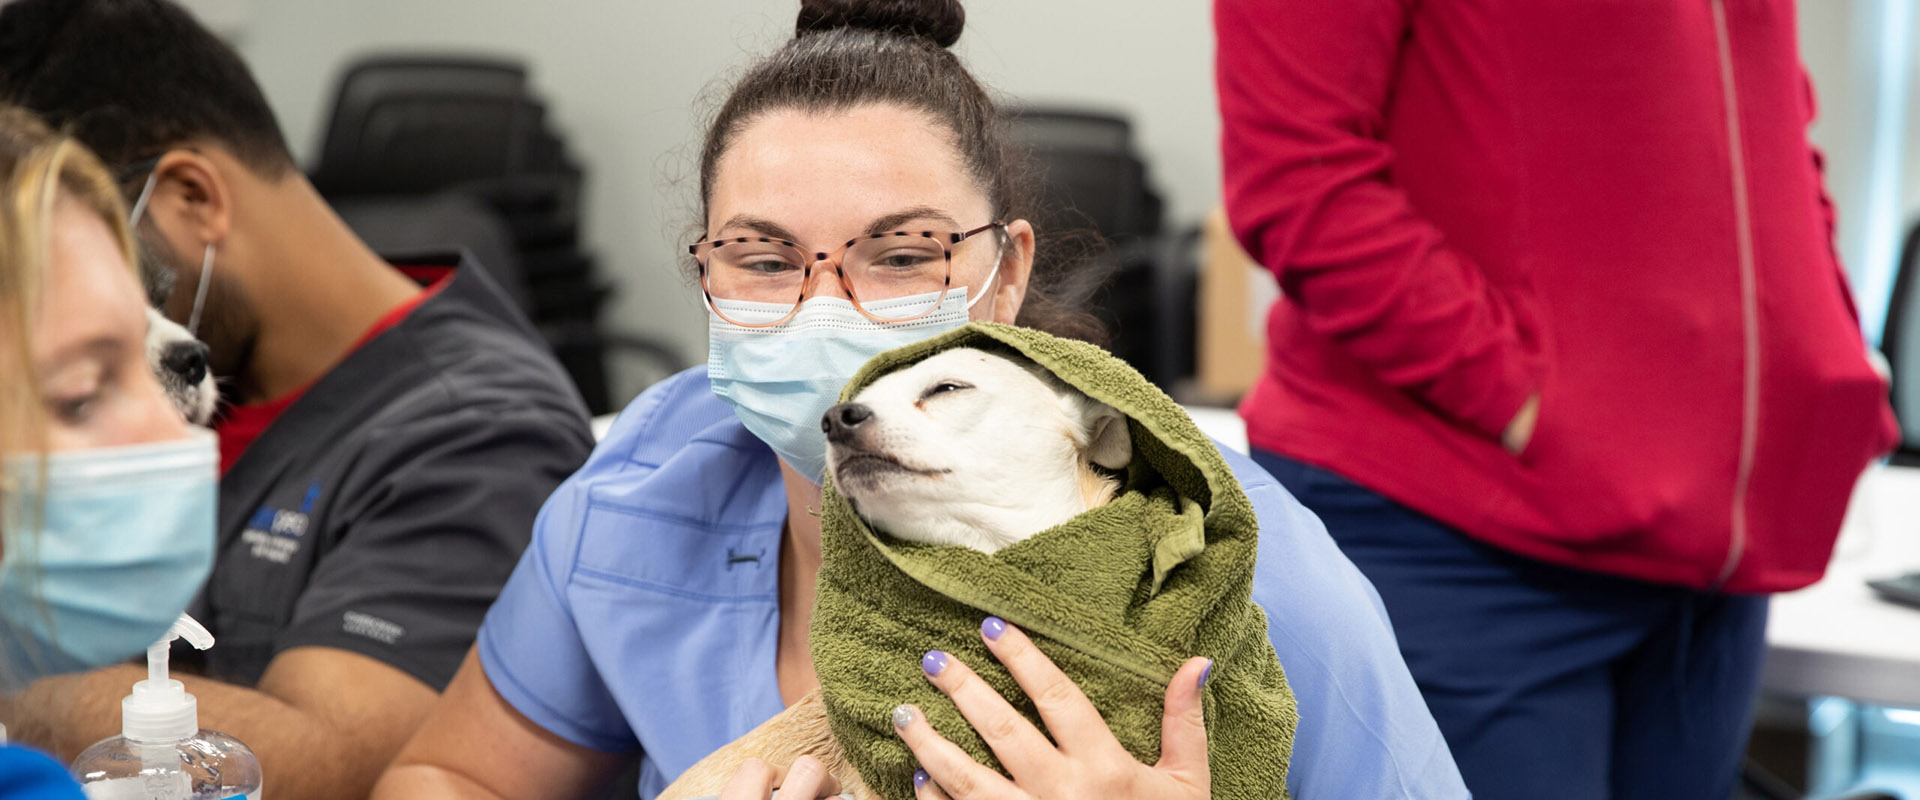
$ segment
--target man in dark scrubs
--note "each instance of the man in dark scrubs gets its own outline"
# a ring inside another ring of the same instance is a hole
[[[0,95],[69,128],[121,172],[144,247],[177,277],[164,309],[183,324],[195,317],[229,404],[218,424],[223,455],[217,557],[212,577],[190,611],[216,635],[217,646],[197,658],[176,650],[204,727],[235,735],[259,753],[269,795],[277,800],[360,797],[415,728],[463,658],[488,607],[527,544],[535,515],[549,492],[584,460],[592,445],[583,406],[564,373],[528,324],[480,267],[456,255],[391,263],[370,251],[337,217],[297,169],[261,92],[238,56],[178,7],[161,0],[18,0],[0,8]],[[36,683],[6,705],[3,719],[14,739],[48,748],[63,759],[119,729],[119,702],[144,670],[125,666]]]

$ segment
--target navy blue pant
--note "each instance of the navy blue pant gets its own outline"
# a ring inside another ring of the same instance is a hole
[[[1375,586],[1388,611],[1402,652],[1476,800],[1725,800],[1730,797],[1745,743],[1763,653],[1767,600],[1763,597],[1703,593],[1548,565],[1483,544],[1337,475],[1270,453],[1255,452],[1255,459],[1323,520],[1334,540]]]

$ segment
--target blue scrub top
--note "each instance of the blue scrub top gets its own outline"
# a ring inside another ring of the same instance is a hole
[[[45,754],[27,748],[15,746],[0,746],[0,800],[85,800],[81,787],[62,765]]]
[[[498,692],[521,714],[559,737],[598,751],[641,753],[640,797],[651,798],[698,760],[783,710],[776,677],[779,545],[787,510],[777,457],[738,422],[730,407],[711,394],[703,366],[659,383],[629,405],[583,468],[557,490],[541,510],[529,548],[482,625],[477,644],[485,673]],[[1267,612],[1271,639],[1301,713],[1287,782],[1294,798],[1467,798],[1453,760],[1401,657],[1376,591],[1336,547],[1317,518],[1248,458],[1224,451],[1262,521],[1253,597]]]

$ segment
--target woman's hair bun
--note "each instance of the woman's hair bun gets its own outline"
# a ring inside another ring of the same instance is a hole
[[[959,0],[802,0],[796,26],[796,36],[842,28],[868,29],[930,40],[942,48],[950,47],[958,40],[964,27],[965,14]]]

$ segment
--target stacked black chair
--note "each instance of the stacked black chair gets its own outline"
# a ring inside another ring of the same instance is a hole
[[[612,291],[599,277],[594,257],[580,245],[581,200],[585,172],[569,157],[563,138],[549,127],[544,103],[532,94],[524,65],[508,59],[383,54],[357,60],[342,75],[312,181],[372,247],[393,252],[460,245],[475,253],[542,332],[595,414],[607,413],[620,398],[610,397],[605,361],[612,350],[642,357],[666,374],[679,367],[679,358],[661,342],[606,332],[600,318]]]
[[[346,196],[424,194],[470,180],[519,174],[528,154],[527,140],[542,126],[541,114],[530,100],[525,68],[514,62],[494,59],[375,56],[351,64],[340,81],[313,180],[324,193]]]
[[[1892,367],[1892,404],[1902,432],[1902,441],[1891,462],[1905,466],[1920,466],[1920,223],[1909,231],[1901,252],[1882,336],[1881,348]]]
[[[1197,269],[1192,254],[1198,228],[1169,236],[1163,232],[1163,202],[1148,181],[1147,166],[1135,150],[1132,127],[1124,116],[1090,111],[1027,106],[1009,111],[1009,133],[1029,149],[1043,187],[1036,227],[1045,238],[1084,231],[1097,234],[1105,249],[1087,268],[1108,271],[1095,308],[1113,333],[1110,349],[1163,388],[1194,374]]]

